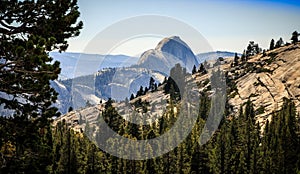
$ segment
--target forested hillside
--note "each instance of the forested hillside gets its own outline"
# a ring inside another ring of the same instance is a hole
[[[135,107],[132,113],[136,112],[149,113],[152,100],[148,97],[155,96],[160,100],[165,99],[167,108],[157,123],[141,126],[128,122],[118,114],[119,108],[125,103],[107,103],[70,113],[57,120],[54,137],[62,135],[58,143],[65,146],[69,146],[68,134],[73,138],[74,145],[71,154],[65,153],[66,156],[79,160],[77,165],[86,167],[85,171],[94,170],[109,173],[125,172],[134,173],[295,173],[299,172],[300,159],[299,152],[300,124],[296,105],[293,98],[282,96],[280,108],[273,108],[273,112],[269,109],[269,115],[262,114],[262,107],[255,106],[252,96],[238,106],[228,103],[221,122],[217,131],[211,139],[205,145],[200,145],[199,139],[210,111],[212,93],[209,78],[209,71],[216,75],[219,63],[224,68],[227,81],[227,101],[233,100],[232,93],[239,91],[234,86],[245,76],[250,76],[261,73],[260,71],[247,69],[254,64],[260,64],[259,60],[255,61],[256,57],[265,57],[261,52],[249,57],[239,64],[245,64],[249,61],[248,65],[244,65],[245,69],[240,68],[240,72],[246,72],[239,76],[232,74],[231,76],[226,73],[236,69],[238,65],[234,65],[234,59],[228,59],[224,61],[213,63],[205,69],[203,65],[192,75],[197,83],[201,94],[198,118],[196,123],[188,137],[176,148],[165,155],[151,159],[138,161],[117,158],[97,148],[99,129],[102,123],[97,121],[102,116],[106,123],[116,132],[125,137],[136,140],[150,139],[161,136],[173,126],[178,116],[181,102],[179,90],[171,80],[166,80],[156,90],[145,92],[127,102]],[[298,45],[281,46],[276,52],[281,52],[291,47],[298,47]],[[89,145],[76,145],[76,141],[83,141]],[[65,161],[62,168],[67,172],[68,161]],[[290,54],[297,52],[299,48],[295,48]],[[67,133],[56,133],[60,130],[65,130]],[[93,153],[90,148],[96,148],[97,152]],[[92,157],[94,161],[93,166],[89,161]],[[75,167],[71,172],[79,172]],[[149,147],[156,151],[158,147]],[[259,122],[263,117],[265,122]],[[180,135],[174,135],[174,140]],[[231,109],[238,107],[238,111]],[[60,156],[60,160],[67,157]],[[117,143],[110,146],[119,146]],[[281,59],[287,59],[283,55]],[[66,128],[74,127],[70,130]]]

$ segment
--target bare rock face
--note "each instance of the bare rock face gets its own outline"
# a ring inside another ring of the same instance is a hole
[[[265,57],[261,54],[250,58],[248,61],[248,66],[252,66],[252,70],[236,80],[237,93],[234,97],[229,99],[229,104],[233,106],[235,112],[238,112],[239,106],[244,103],[249,99],[253,102],[255,109],[261,110],[257,114],[257,121],[264,123],[267,119],[271,119],[271,113],[281,108],[283,99],[284,97],[292,99],[295,103],[298,113],[300,110],[300,44],[296,45],[292,45],[283,47],[267,52]],[[240,73],[244,72],[242,69]]]
[[[194,65],[198,66],[198,62],[196,57],[188,45],[177,36],[171,36],[173,37],[165,38],[159,42],[155,49],[152,49],[147,51],[143,53],[137,64],[140,67],[146,68],[162,72],[166,74],[169,74],[170,69],[175,66],[176,63],[180,63],[182,67],[186,67],[187,71],[191,72]]]
[[[116,110],[122,117],[124,119],[132,123],[141,124],[158,124],[158,120],[164,115],[168,107],[170,107],[170,103],[167,102],[170,100],[170,95],[164,93],[163,86],[159,86],[157,91],[149,91],[144,95],[136,98],[130,101],[124,101],[116,103],[113,103],[113,106]],[[78,132],[87,131],[87,126],[91,130],[95,131],[99,129],[99,122],[98,117],[105,111],[105,107],[106,103],[100,104],[83,108],[70,112],[57,118],[54,122],[54,127],[59,122],[65,121],[69,127]],[[136,107],[135,104],[137,101],[149,102],[146,110],[141,107]],[[178,112],[177,111],[177,107],[174,106],[174,113]],[[90,138],[96,134],[92,134]]]

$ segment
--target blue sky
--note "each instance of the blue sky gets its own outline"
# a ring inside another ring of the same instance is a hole
[[[100,32],[111,25],[119,21],[124,19],[141,15],[159,15],[172,17],[185,23],[193,27],[201,33],[208,41],[214,50],[222,50],[240,52],[246,47],[249,40],[253,40],[264,48],[268,47],[269,43],[272,38],[276,40],[283,36],[284,41],[289,41],[291,34],[294,30],[300,31],[300,2],[296,1],[286,1],[282,0],[278,1],[273,1],[267,0],[261,1],[257,0],[229,1],[222,0],[208,1],[198,1],[194,0],[188,1],[171,0],[137,1],[118,0],[114,1],[85,0],[79,0],[79,6],[81,14],[80,18],[85,24],[80,36],[69,41],[70,46],[68,52],[85,52],[87,44]],[[118,54],[137,55],[150,48],[154,48],[161,38],[149,38],[132,41],[122,44],[117,50],[113,50],[112,54]],[[105,54],[96,51],[92,53]],[[95,44],[95,48],[102,45]],[[198,49],[193,51],[198,54]]]

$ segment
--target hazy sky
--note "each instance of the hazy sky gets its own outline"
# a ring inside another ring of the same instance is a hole
[[[278,40],[281,36],[285,41],[289,41],[292,32],[296,30],[300,31],[300,3],[298,0],[290,1],[283,0],[273,1],[267,0],[261,1],[257,0],[229,1],[222,0],[214,1],[184,1],[172,0],[136,1],[116,0],[112,1],[90,0],[79,0],[79,6],[81,14],[81,19],[84,23],[84,28],[79,37],[70,40],[69,52],[84,52],[88,43],[100,32],[111,25],[119,21],[124,19],[141,15],[159,15],[172,17],[185,23],[193,27],[201,33],[208,41],[214,50],[222,50],[240,52],[246,47],[249,40],[253,40],[259,43],[262,48],[267,48],[272,38]],[[161,37],[146,37],[131,40],[118,46],[111,54],[137,55],[146,50],[155,47]],[[95,48],[102,45],[93,44]],[[94,53],[105,54],[100,52],[95,51]],[[193,51],[198,54],[198,49]]]

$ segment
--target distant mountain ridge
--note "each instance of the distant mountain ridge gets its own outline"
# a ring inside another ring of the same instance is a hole
[[[76,73],[76,66],[79,59],[84,60],[84,59],[93,60],[99,63],[99,70],[106,68],[125,67],[136,66],[138,63],[138,67],[143,67],[147,68],[151,67],[153,69],[163,69],[161,64],[158,63],[158,62],[167,64],[168,61],[173,65],[176,61],[165,60],[159,61],[158,58],[164,58],[163,55],[159,55],[155,50],[164,50],[167,54],[166,48],[163,43],[171,39],[165,38],[157,45],[155,49],[148,50],[143,53],[140,58],[124,55],[107,55],[91,54],[81,53],[67,52],[61,53],[55,52],[51,52],[50,55],[53,59],[53,61],[60,61],[61,72],[59,76],[60,81],[61,80],[71,79],[77,77],[79,73],[81,76],[88,75],[96,73],[88,69],[84,72]],[[196,66],[206,60],[214,60],[220,57],[226,58],[230,57],[234,57],[235,53],[226,51],[213,51],[215,52],[200,53],[195,56],[196,60],[191,60],[193,61],[187,64],[193,65],[194,62]],[[178,37],[173,37],[169,37],[171,38],[183,46],[189,48],[186,43],[185,43]],[[190,57],[194,58],[188,50]],[[172,54],[176,54],[176,50],[174,50]],[[240,57],[241,55],[239,52],[238,54]],[[151,60],[144,60],[149,58]],[[144,62],[147,61],[148,65]],[[157,64],[154,67],[153,64]],[[156,67],[160,65],[162,67]],[[150,63],[153,61],[154,63]]]
[[[55,61],[59,61],[62,70],[59,76],[59,79],[68,79],[80,76],[89,75],[95,73],[95,70],[87,68],[83,71],[80,71],[76,66],[79,61],[87,60],[88,61],[92,61],[100,65],[96,71],[100,70],[104,68],[125,67],[127,67],[136,64],[138,60],[138,58],[124,55],[106,55],[92,54],[78,53],[66,52],[62,53],[56,52],[51,52],[50,55],[53,59]]]
[[[212,52],[201,53],[197,54],[197,59],[199,63],[201,63],[205,61],[205,60],[209,61],[210,60],[215,60],[219,58],[220,57],[227,58],[236,56],[234,52],[224,51],[214,51]],[[237,53],[240,58],[242,54],[238,53]]]

